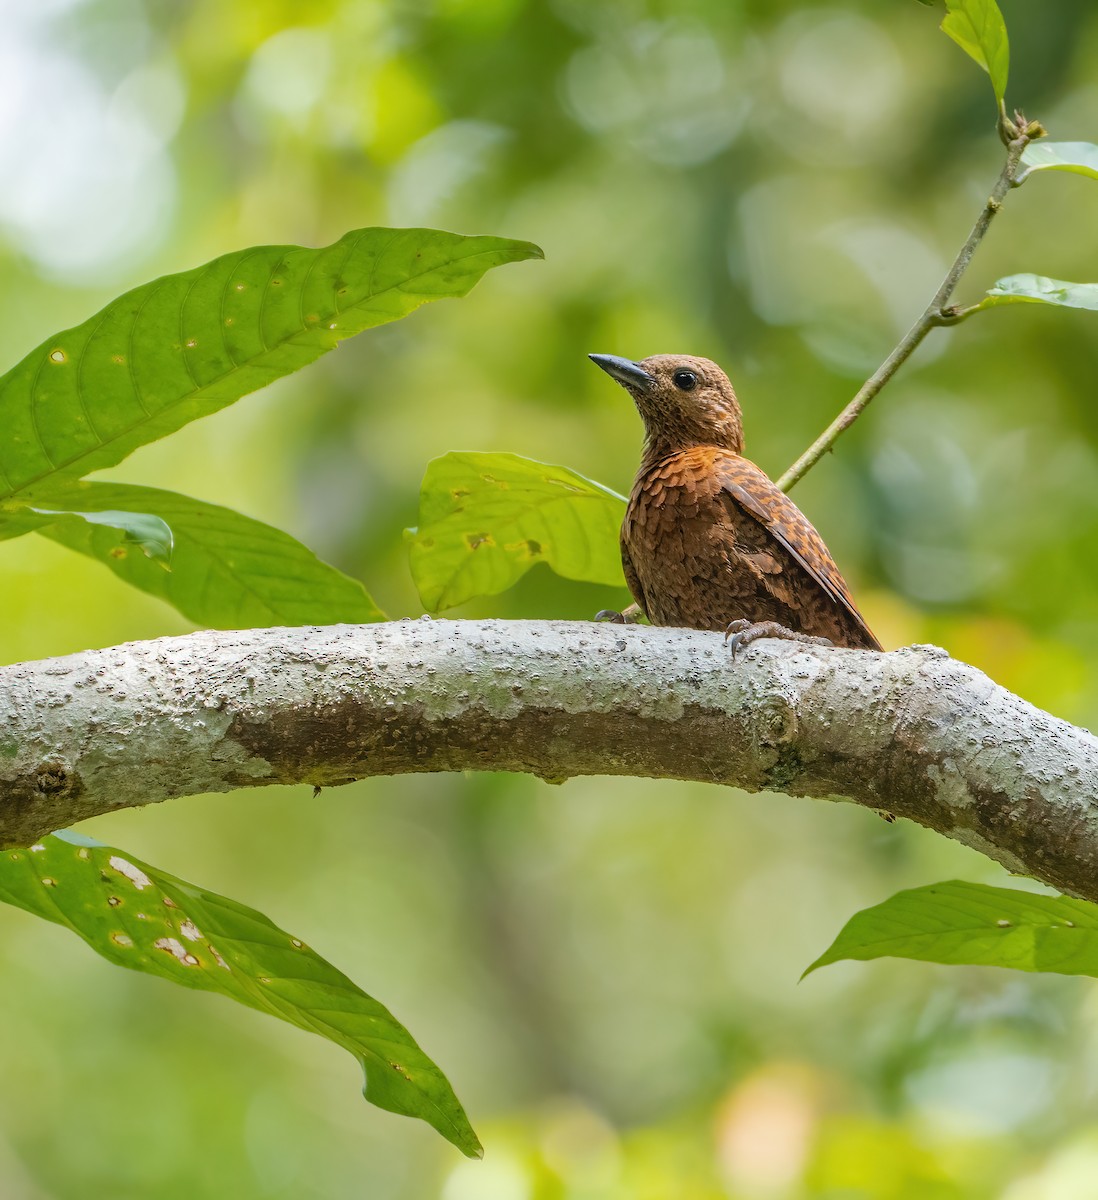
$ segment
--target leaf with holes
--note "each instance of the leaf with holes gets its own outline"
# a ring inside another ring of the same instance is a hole
[[[1025,303],[1035,303],[1089,310],[1098,310],[1098,283],[1076,283],[1029,274],[1018,274],[998,280],[983,299],[966,311],[965,315],[1006,304]]]
[[[116,483],[82,481],[49,491],[53,504],[96,510],[137,509],[173,532],[175,541],[169,573],[140,554],[130,553],[115,531],[94,522],[106,513],[90,512],[87,521],[41,522],[40,533],[107,566],[119,578],[166,601],[194,623],[211,628],[244,628],[343,623],[367,623],[385,618],[360,583],[327,564],[286,533],[227,508],[168,491]],[[0,538],[5,537],[4,512],[0,509]]]
[[[950,881],[900,892],[884,902],[853,915],[830,948],[805,971],[805,975],[825,965],[844,959],[867,960],[888,956],[950,964],[990,965],[1034,972],[1098,976],[1098,906],[1084,901],[960,881]]]
[[[138,548],[147,558],[155,560],[162,569],[170,565],[173,546],[173,531],[162,518],[151,513],[102,507],[92,511],[83,511],[65,506],[66,501],[57,496],[52,501],[62,507],[35,507],[12,504],[0,506],[0,540],[7,540],[31,532],[40,532],[49,536],[51,530],[68,531],[77,538],[95,539],[97,533],[102,544],[110,547],[109,554],[126,557],[131,546]]]
[[[1021,164],[1024,169],[1017,175],[1016,183],[1020,184],[1036,172],[1054,170],[1078,174],[1098,180],[1098,146],[1084,142],[1052,142],[1040,141],[1027,145],[1021,156]]]
[[[946,0],[948,12],[939,27],[989,74],[997,100],[1002,105],[1007,87],[1009,68],[1009,44],[1005,21],[995,0]]]
[[[468,1156],[479,1156],[481,1146],[446,1078],[390,1012],[312,950],[253,909],[164,873],[121,851],[67,831],[47,837],[31,848],[0,851],[0,900],[70,929],[111,962],[192,988],[216,992],[323,1037],[347,1049],[364,1067],[366,1099],[383,1109],[425,1120]]]
[[[515,584],[535,563],[544,562],[565,578],[625,587],[617,538],[626,500],[611,490],[572,471],[509,453],[449,453],[429,463],[421,488],[418,528],[407,531],[411,570],[422,601],[430,612],[448,609],[477,596],[494,595]]]
[[[434,230],[374,228],[350,232],[330,247],[262,246],[227,254],[201,267],[150,282],[118,298],[84,324],[53,336],[0,378],[0,499],[33,496],[36,487],[49,481],[68,480],[118,463],[137,447],[164,436],[317,359],[344,338],[407,315],[428,300],[465,295],[491,267],[542,255],[533,244],[494,237],[468,237]]]

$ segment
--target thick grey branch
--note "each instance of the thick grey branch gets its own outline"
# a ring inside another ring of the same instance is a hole
[[[417,621],[368,626],[196,633],[0,669],[0,838],[18,844],[92,815],[178,796],[276,783],[338,784],[373,775],[470,769],[531,772],[549,780],[593,774],[689,779],[816,797],[842,796],[922,823],[1068,892],[1098,901],[1098,739],[1029,705],[933,646],[882,654],[760,641],[733,663],[719,635],[680,630],[565,622]]]

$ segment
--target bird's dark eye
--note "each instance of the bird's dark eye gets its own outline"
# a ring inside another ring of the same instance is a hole
[[[672,377],[673,382],[677,388],[684,391],[688,391],[692,390],[697,386],[698,378],[694,372],[684,369],[680,369],[675,371]]]

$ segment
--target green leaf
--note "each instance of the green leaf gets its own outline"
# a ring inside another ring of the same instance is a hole
[[[1074,283],[1031,274],[1018,274],[998,280],[981,301],[967,311],[970,313],[1006,304],[1023,303],[1037,303],[1098,311],[1098,284],[1088,283]]]
[[[158,515],[175,536],[170,572],[166,572],[141,555],[127,553],[110,530],[95,524],[72,521],[47,525],[38,532],[103,564],[125,582],[165,600],[195,624],[215,628],[250,628],[267,626],[373,622],[385,617],[360,583],[325,563],[288,534],[232,510],[165,490],[105,482],[79,482],[49,493],[66,505],[93,510],[137,509]],[[0,533],[3,537],[3,516],[0,512]]]
[[[48,530],[68,527],[76,537],[92,535],[81,526],[92,525],[123,533],[121,540],[113,536],[105,539],[113,555],[126,555],[125,545],[138,546],[147,557],[155,560],[163,568],[169,567],[173,546],[173,532],[162,518],[146,512],[105,509],[94,511],[84,511],[26,506],[15,506],[9,509],[0,507],[0,541],[34,531],[48,534]]]
[[[1084,901],[959,881],[950,881],[900,892],[881,904],[856,913],[839,934],[832,946],[805,971],[805,976],[820,967],[843,959],[866,960],[889,956],[950,964],[990,965],[1034,972],[1098,976],[1098,906]]]
[[[1003,104],[1009,73],[1009,46],[1006,26],[1001,12],[995,0],[947,0],[948,12],[939,27],[989,74],[997,100]]]
[[[468,237],[429,229],[373,229],[354,230],[326,249],[267,245],[227,254],[199,268],[148,283],[120,297],[82,325],[53,336],[0,379],[0,499],[31,491],[48,481],[67,480],[118,463],[139,446],[163,436],[318,358],[345,337],[406,315],[428,300],[464,295],[493,266],[542,255],[533,244],[494,237]]]
[[[1021,156],[1021,162],[1026,169],[1019,173],[1015,182],[1019,185],[1034,172],[1046,170],[1066,171],[1098,179],[1098,146],[1084,142],[1050,142],[1041,141],[1028,144]]]
[[[611,490],[572,471],[509,453],[449,453],[429,463],[421,488],[418,529],[407,531],[412,575],[426,609],[438,612],[479,596],[496,594],[515,584],[535,563],[545,562],[557,573],[569,579],[624,586],[618,539],[626,499]]]
[[[323,1037],[350,1051],[365,1069],[365,1098],[383,1109],[425,1120],[467,1155],[478,1156],[481,1147],[447,1079],[391,1013],[315,952],[255,910],[162,872],[126,853],[69,831],[48,836],[29,849],[0,850],[0,900],[70,929],[111,962],[188,987],[216,992]]]

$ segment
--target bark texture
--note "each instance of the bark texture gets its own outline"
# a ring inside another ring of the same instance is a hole
[[[0,668],[0,841],[23,845],[51,830],[101,813],[186,795],[278,783],[330,786],[373,775],[475,769],[529,772],[553,781],[591,773],[686,779],[814,797],[839,796],[919,822],[1071,894],[1098,901],[1098,738],[1040,711],[934,646],[916,646],[884,654],[760,640],[733,663],[718,633],[572,622],[419,620],[376,625],[197,633]]]

